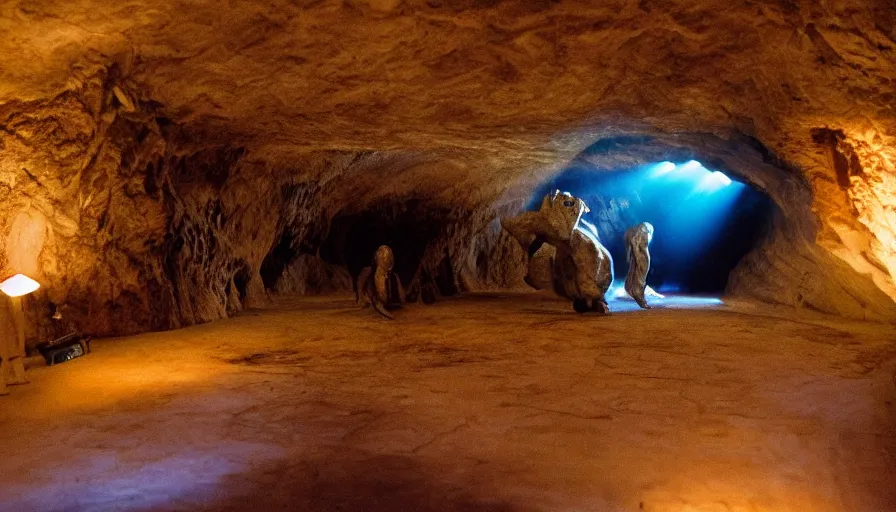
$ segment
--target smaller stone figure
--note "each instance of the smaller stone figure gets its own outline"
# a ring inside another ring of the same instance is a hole
[[[645,292],[648,288],[646,281],[650,266],[650,256],[648,248],[654,233],[654,228],[649,222],[643,222],[627,230],[624,236],[626,247],[627,259],[629,267],[625,282],[625,290],[637,303],[640,307],[646,309],[650,308],[645,299]]]
[[[373,259],[372,265],[361,270],[357,280],[356,291],[356,298],[358,305],[364,308],[370,305],[379,313],[389,319],[395,319],[387,309],[400,308],[403,302],[404,292],[399,277],[393,272],[394,262],[394,256],[392,250],[387,245],[382,245],[377,250]]]

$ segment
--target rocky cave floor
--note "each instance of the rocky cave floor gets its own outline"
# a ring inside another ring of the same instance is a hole
[[[348,296],[283,300],[268,309],[187,329],[95,341],[91,355],[59,366],[30,370],[31,384],[0,400],[0,510],[409,510],[896,511],[896,327],[746,303],[696,308],[677,300],[669,307],[602,317],[577,315],[563,302],[536,294],[469,295],[404,309],[394,323],[354,309]]]

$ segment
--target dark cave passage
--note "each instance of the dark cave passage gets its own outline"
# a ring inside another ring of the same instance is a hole
[[[376,249],[381,245],[388,245],[393,251],[395,262],[394,270],[406,287],[411,282],[420,268],[427,248],[439,234],[448,212],[412,201],[382,203],[362,212],[336,216],[331,225],[329,234],[321,246],[320,255],[324,261],[346,267],[354,280],[364,267],[369,266]],[[452,294],[453,280],[448,284],[438,275],[425,275],[426,282],[434,280],[443,295]]]
[[[285,230],[277,243],[269,252],[262,262],[260,270],[260,275],[265,288],[270,290],[275,289],[284,271],[287,267],[295,258],[299,254],[294,245],[295,238],[291,231]]]
[[[751,186],[732,179],[718,171],[709,170],[694,160],[677,163],[665,162],[619,171],[599,171],[592,167],[580,166],[570,167],[536,190],[529,205],[529,209],[537,209],[544,195],[555,189],[569,192],[583,199],[591,210],[582,217],[596,227],[601,242],[613,255],[616,283],[624,280],[628,268],[624,240],[625,230],[641,222],[652,223],[656,231],[650,246],[651,262],[648,284],[659,292],[718,295],[724,292],[730,273],[744,256],[758,245],[767,231],[775,205],[767,195]]]

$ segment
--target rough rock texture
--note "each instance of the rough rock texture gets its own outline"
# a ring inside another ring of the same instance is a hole
[[[352,289],[352,278],[344,267],[328,263],[315,256],[304,254],[300,254],[290,263],[279,277],[279,283],[275,291],[280,294],[311,295],[341,292]]]
[[[337,1],[240,3],[129,0],[112,5],[96,0],[65,2],[20,0],[0,5],[0,55],[0,254],[1,273],[26,272],[45,284],[29,307],[40,338],[54,306],[88,332],[106,334],[168,328],[221,318],[280,290],[308,290],[305,284],[283,284],[283,273],[300,254],[344,266],[371,241],[358,236],[359,246],[333,241],[363,224],[387,237],[394,235],[372,219],[400,219],[416,239],[406,249],[417,256],[397,270],[412,275],[410,290],[436,287],[443,292],[512,284],[520,258],[494,228],[495,215],[519,209],[534,187],[578,155],[607,170],[684,155],[739,176],[768,193],[778,206],[773,230],[733,273],[729,293],[862,318],[894,319],[896,260],[894,205],[896,161],[896,6],[890,0],[737,2],[723,0],[504,2]]]
[[[235,512],[239,511],[492,512],[890,512],[896,509],[896,387],[896,328],[767,305],[707,305],[675,298],[681,307],[585,318],[551,295],[472,294],[431,307],[410,304],[393,323],[355,312],[350,294],[339,297],[279,299],[266,311],[173,332],[152,333],[96,344],[90,357],[28,372],[32,382],[0,400],[0,512],[82,510]],[[614,309],[638,307],[623,300]]]

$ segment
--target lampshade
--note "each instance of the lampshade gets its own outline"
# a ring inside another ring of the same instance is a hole
[[[40,284],[34,280],[22,274],[16,274],[0,283],[0,291],[1,291],[11,297],[19,297],[33,292],[39,288]]]

